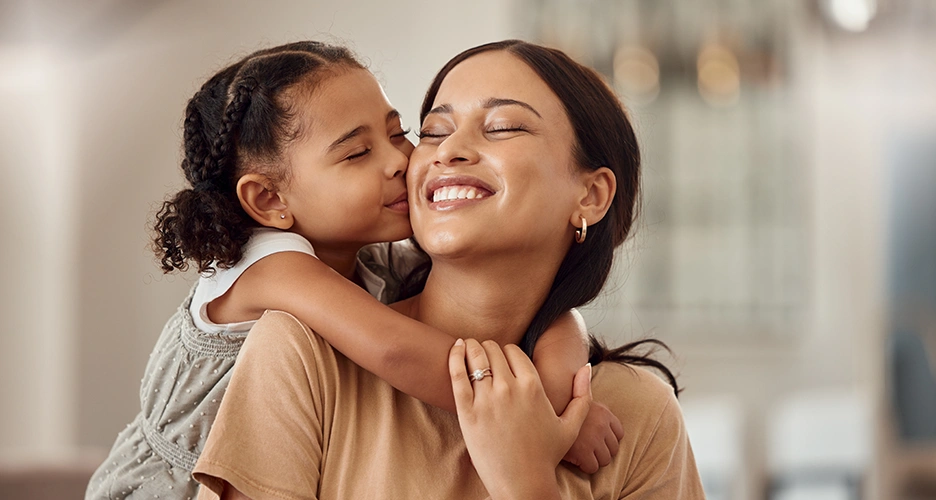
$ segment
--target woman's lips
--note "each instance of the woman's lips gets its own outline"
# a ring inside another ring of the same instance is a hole
[[[495,194],[493,188],[476,178],[468,176],[437,177],[427,185],[427,197],[431,209],[444,209],[476,203]]]
[[[405,191],[393,201],[385,206],[391,210],[399,212],[408,213],[409,207],[407,195],[407,191]]]

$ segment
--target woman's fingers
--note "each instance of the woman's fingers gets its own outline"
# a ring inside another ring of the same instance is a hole
[[[481,344],[485,351],[490,365],[492,376],[492,383],[496,385],[509,383],[513,376],[511,369],[500,346],[495,341],[487,340]]]
[[[483,390],[491,385],[493,371],[485,349],[476,339],[465,339],[466,357],[466,361],[468,369],[468,376],[475,391],[480,389]]]
[[[539,376],[534,365],[528,356],[516,344],[509,344],[503,347],[503,353],[512,372],[517,379],[528,377],[534,377],[538,380]]]
[[[569,446],[572,443],[579,432],[588,412],[592,397],[591,392],[591,365],[587,364],[577,371],[573,381],[573,398],[568,405],[563,413],[559,418],[563,422],[564,430],[570,435]]]
[[[449,369],[452,382],[454,398],[456,405],[456,410],[460,412],[464,409],[470,408],[473,398],[473,393],[470,381],[467,374],[465,361],[466,351],[465,343],[462,339],[458,339],[450,350],[449,357]]]

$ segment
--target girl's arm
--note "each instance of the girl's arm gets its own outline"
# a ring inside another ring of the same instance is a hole
[[[455,405],[445,360],[455,339],[444,332],[394,311],[314,257],[300,252],[279,252],[261,259],[245,270],[228,292],[209,304],[209,315],[216,324],[258,319],[267,308],[291,313],[357,364],[380,377],[399,390],[424,402],[454,413]],[[559,318],[542,336],[534,352],[551,404],[561,412],[571,399],[571,381],[576,369],[588,361],[584,322],[579,314],[570,312]]]
[[[572,381],[576,373],[588,360],[588,339],[585,322],[580,313],[574,309],[561,315],[543,334],[534,348],[533,361],[547,395],[557,415],[561,414],[572,397],[573,386]],[[602,466],[609,464],[618,451],[620,441],[623,436],[623,428],[619,419],[602,403],[591,401],[588,415],[575,441],[562,459],[579,467],[582,471],[590,474],[596,472]]]
[[[355,363],[383,379],[399,390],[420,400],[451,412],[456,411],[446,365],[448,353],[455,339],[439,330],[419,322],[393,310],[313,256],[297,252],[280,252],[262,258],[248,268],[225,294],[209,304],[209,315],[216,324],[257,319],[268,309],[285,311],[295,316]]]

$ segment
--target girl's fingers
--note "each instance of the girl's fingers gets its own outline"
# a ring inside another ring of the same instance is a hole
[[[595,449],[595,457],[600,467],[608,465],[611,461],[612,456],[613,456],[608,448],[599,446]]]
[[[449,368],[456,408],[459,412],[470,407],[473,400],[473,391],[466,370],[465,360],[466,350],[465,343],[462,339],[458,339],[450,350],[449,357]]]
[[[490,387],[492,380],[491,376],[493,372],[486,351],[476,339],[465,339],[465,346],[467,358],[468,375],[475,391]],[[473,375],[481,373],[484,377],[479,380]]]
[[[622,424],[618,418],[613,418],[611,422],[611,429],[618,441],[620,441],[624,436],[624,430]],[[612,452],[616,454],[616,451]]]
[[[616,456],[619,450],[619,439],[620,438],[616,439],[610,436],[605,436],[605,443],[612,457]]]
[[[513,378],[513,374],[501,348],[495,341],[488,340],[482,343],[482,345],[486,352],[490,365],[492,374],[493,384],[507,383]]]

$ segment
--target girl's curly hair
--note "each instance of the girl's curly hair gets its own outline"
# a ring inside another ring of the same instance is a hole
[[[364,68],[347,48],[311,41],[303,41],[257,51],[226,67],[209,79],[187,103],[183,131],[184,158],[181,167],[190,186],[163,203],[155,218],[153,248],[164,272],[186,271],[191,262],[200,273],[210,272],[213,267],[229,268],[242,258],[243,248],[257,224],[242,208],[235,192],[237,181],[244,173],[260,171],[279,182],[285,182],[288,174],[283,158],[286,147],[300,135],[295,101],[304,94],[290,91],[300,85],[314,86],[334,67]]]

